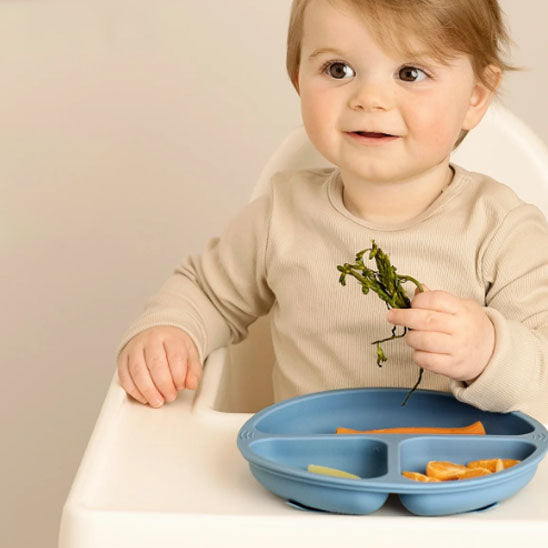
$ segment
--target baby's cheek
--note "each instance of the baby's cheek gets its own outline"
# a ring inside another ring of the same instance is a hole
[[[450,122],[446,116],[425,116],[422,125],[424,139],[432,150],[439,150],[444,153],[451,149],[460,132],[456,127],[455,124]]]
[[[331,119],[331,113],[327,105],[325,105],[319,100],[310,100],[302,99],[301,104],[301,113],[304,126],[310,140],[316,149],[327,158],[330,159],[334,145],[332,141],[334,131],[331,129],[335,123]]]
[[[309,137],[314,144],[317,139],[320,138],[322,131],[322,122],[319,113],[320,108],[316,101],[307,100],[302,97],[301,104],[301,112],[303,123]]]
[[[444,155],[451,150],[460,133],[460,125],[453,112],[442,101],[439,105],[434,98],[429,98],[431,100],[415,104],[413,110],[408,110],[408,126],[414,135],[416,140],[420,141],[428,150],[435,151],[439,151],[440,154]]]

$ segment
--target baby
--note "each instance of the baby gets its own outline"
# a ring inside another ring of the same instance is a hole
[[[220,237],[211,240],[202,255],[187,257],[126,332],[117,361],[120,383],[133,398],[156,408],[174,400],[178,391],[199,385],[204,359],[216,348],[243,340],[251,323],[270,311],[275,360],[273,372],[274,397],[277,401],[320,390],[365,386],[412,387],[420,367],[425,370],[420,388],[451,392],[457,399],[485,410],[538,412],[548,395],[548,224],[539,209],[520,200],[508,186],[450,163],[450,153],[483,118],[505,71],[513,68],[501,59],[501,49],[508,41],[497,0],[294,0],[289,24],[287,63],[289,76],[300,97],[304,127],[314,147],[336,167],[276,172],[269,189],[234,218]],[[411,295],[411,309],[389,309],[376,296],[363,296],[357,283],[340,286],[337,265],[352,261],[359,250],[369,247],[373,238],[401,273],[426,283],[424,292]],[[385,344],[389,363],[379,369],[373,341],[384,338],[394,325],[409,328],[405,338]]]

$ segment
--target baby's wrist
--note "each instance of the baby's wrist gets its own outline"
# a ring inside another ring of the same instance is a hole
[[[479,371],[476,370],[472,373],[471,371],[471,376],[468,378],[463,379],[462,381],[466,386],[470,386],[472,384],[480,377],[487,367],[487,366],[491,360],[492,356],[492,351],[491,353],[488,360],[487,361]]]
[[[490,363],[494,353],[495,347],[495,328],[491,320],[487,314],[485,314],[486,319],[489,327],[487,335],[484,339],[485,343],[483,351],[479,352],[477,358],[481,358],[483,354],[485,362],[479,371],[474,371],[470,378],[461,381],[467,386],[469,386],[475,382],[481,375]]]
[[[467,387],[474,383],[479,377],[481,374],[473,378],[468,380],[464,380],[462,381]]]
[[[490,356],[486,363],[481,368],[480,370],[476,369],[469,371],[469,376],[466,378],[462,379],[462,376],[461,378],[463,383],[467,386],[469,386],[475,382],[482,374],[486,368],[491,358],[491,356]]]

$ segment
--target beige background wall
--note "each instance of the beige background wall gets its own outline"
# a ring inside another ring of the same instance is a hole
[[[275,147],[300,120],[298,100],[284,72],[284,46],[290,0],[71,0],[4,0],[0,2],[0,191],[1,313],[0,320],[2,463],[0,546],[50,548],[55,546],[60,512],[114,370],[114,352],[122,331],[182,255],[199,249],[247,199],[256,178]],[[529,65],[529,72],[508,78],[504,101],[548,142],[548,115],[544,97],[548,86],[545,23],[548,13],[546,0],[502,0],[516,42],[515,61]]]

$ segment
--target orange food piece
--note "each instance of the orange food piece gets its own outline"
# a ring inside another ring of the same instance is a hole
[[[459,480],[472,478],[492,474],[492,473],[489,469],[480,467],[475,467],[477,468],[467,468],[463,475],[458,479],[461,479]]]
[[[466,466],[445,461],[429,461],[426,468],[426,475],[430,477],[438,479],[442,481],[453,480],[459,479],[463,476],[467,469]]]
[[[462,427],[447,428],[439,427],[402,427],[381,429],[365,430],[356,430],[342,427],[338,427],[335,432],[338,434],[456,434],[479,435],[486,435],[485,429],[480,420],[470,425]]]
[[[403,471],[402,474],[405,477],[409,479],[418,481],[423,482],[438,482],[441,480],[434,478],[430,477],[426,475],[416,472],[407,471]]]
[[[466,466],[446,461],[429,461],[426,468],[426,475],[417,472],[405,471],[401,474],[410,479],[425,482],[430,482],[447,481],[469,479],[492,474],[513,466],[521,461],[513,459],[483,459],[485,460],[471,461]]]
[[[511,467],[520,462],[519,460],[511,459],[486,459],[482,460],[472,461],[467,464],[467,468],[484,468],[488,469],[492,473],[500,471]]]

